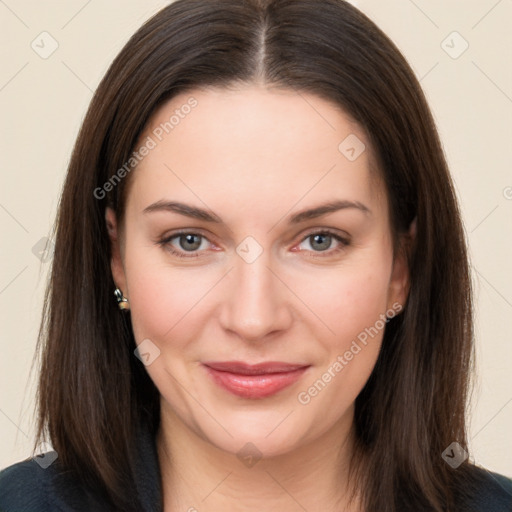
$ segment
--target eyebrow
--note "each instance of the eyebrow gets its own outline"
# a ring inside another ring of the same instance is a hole
[[[144,214],[164,211],[177,213],[181,215],[212,223],[223,224],[222,219],[215,214],[204,209],[176,201],[160,200],[143,209]],[[288,224],[295,224],[341,210],[350,209],[355,209],[360,211],[367,215],[371,215],[371,210],[359,201],[339,200],[333,201],[308,209],[298,212],[288,217]]]

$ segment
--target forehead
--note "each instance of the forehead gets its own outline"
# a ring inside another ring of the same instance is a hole
[[[372,152],[364,130],[336,105],[315,95],[302,92],[248,85],[233,89],[203,88],[179,94],[160,107],[151,119],[139,141],[139,145],[151,141],[152,149],[136,167],[131,188],[139,204],[171,195],[183,199],[209,197],[219,206],[222,201],[213,192],[222,192],[225,206],[241,207],[264,202],[263,207],[290,206],[303,198],[303,206],[318,199],[348,199],[373,202],[382,200],[383,187],[373,166]]]

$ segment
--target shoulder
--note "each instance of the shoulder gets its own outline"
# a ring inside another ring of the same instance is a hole
[[[34,458],[20,462],[0,471],[0,510],[7,512],[17,510],[21,511],[38,510],[44,512],[50,509],[47,499],[49,496],[43,490],[48,488],[49,476],[49,472],[41,467]]]
[[[471,478],[468,479],[464,487],[461,491],[462,510],[469,512],[512,512],[512,479],[500,474],[492,472],[477,466],[471,466]]]
[[[85,490],[72,476],[69,472],[64,470],[55,458],[56,452],[49,452],[44,455],[13,464],[0,472],[0,512],[76,512],[90,510],[105,510],[93,495]]]
[[[77,472],[65,466],[54,450],[42,455],[16,463],[0,471],[0,512],[113,512],[113,505],[97,480],[93,485],[87,477],[79,477]],[[158,511],[162,510],[160,476],[154,429],[144,423],[139,425],[136,434],[136,440],[133,444],[133,458],[134,468],[133,481],[126,483],[126,505],[123,510],[137,510]]]

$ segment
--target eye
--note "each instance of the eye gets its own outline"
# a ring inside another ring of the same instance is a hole
[[[158,241],[158,243],[174,256],[182,258],[196,258],[202,256],[202,252],[206,250],[211,242],[202,234],[188,231],[176,232]],[[350,240],[339,235],[327,229],[323,229],[308,234],[299,245],[298,251],[304,251],[312,253],[311,257],[327,257],[342,251],[350,244]],[[307,242],[311,248],[300,247]],[[297,251],[297,249],[292,250]]]
[[[300,247],[307,242],[311,249],[305,248],[298,250],[306,250],[315,253],[326,253],[325,256],[329,256],[333,254],[341,251],[350,244],[349,240],[329,230],[324,229],[310,233],[306,236],[298,247]],[[330,250],[333,245],[335,245],[334,249]],[[323,258],[323,254],[319,256]],[[318,257],[317,255],[312,257]]]
[[[175,233],[162,239],[158,243],[172,254],[178,257],[188,258],[193,257],[199,257],[200,255],[199,249],[205,250],[208,247],[207,238],[201,234],[190,232],[184,232]]]

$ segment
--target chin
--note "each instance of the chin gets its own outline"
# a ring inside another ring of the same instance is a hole
[[[223,418],[222,429],[216,422],[196,423],[196,431],[204,441],[226,452],[236,455],[240,458],[247,452],[250,456],[254,451],[257,456],[267,458],[283,455],[290,452],[311,441],[314,433],[308,423],[307,418],[299,417],[300,410],[291,404],[282,404],[263,410],[251,410],[246,407],[241,410],[226,410],[220,413],[218,417]]]

